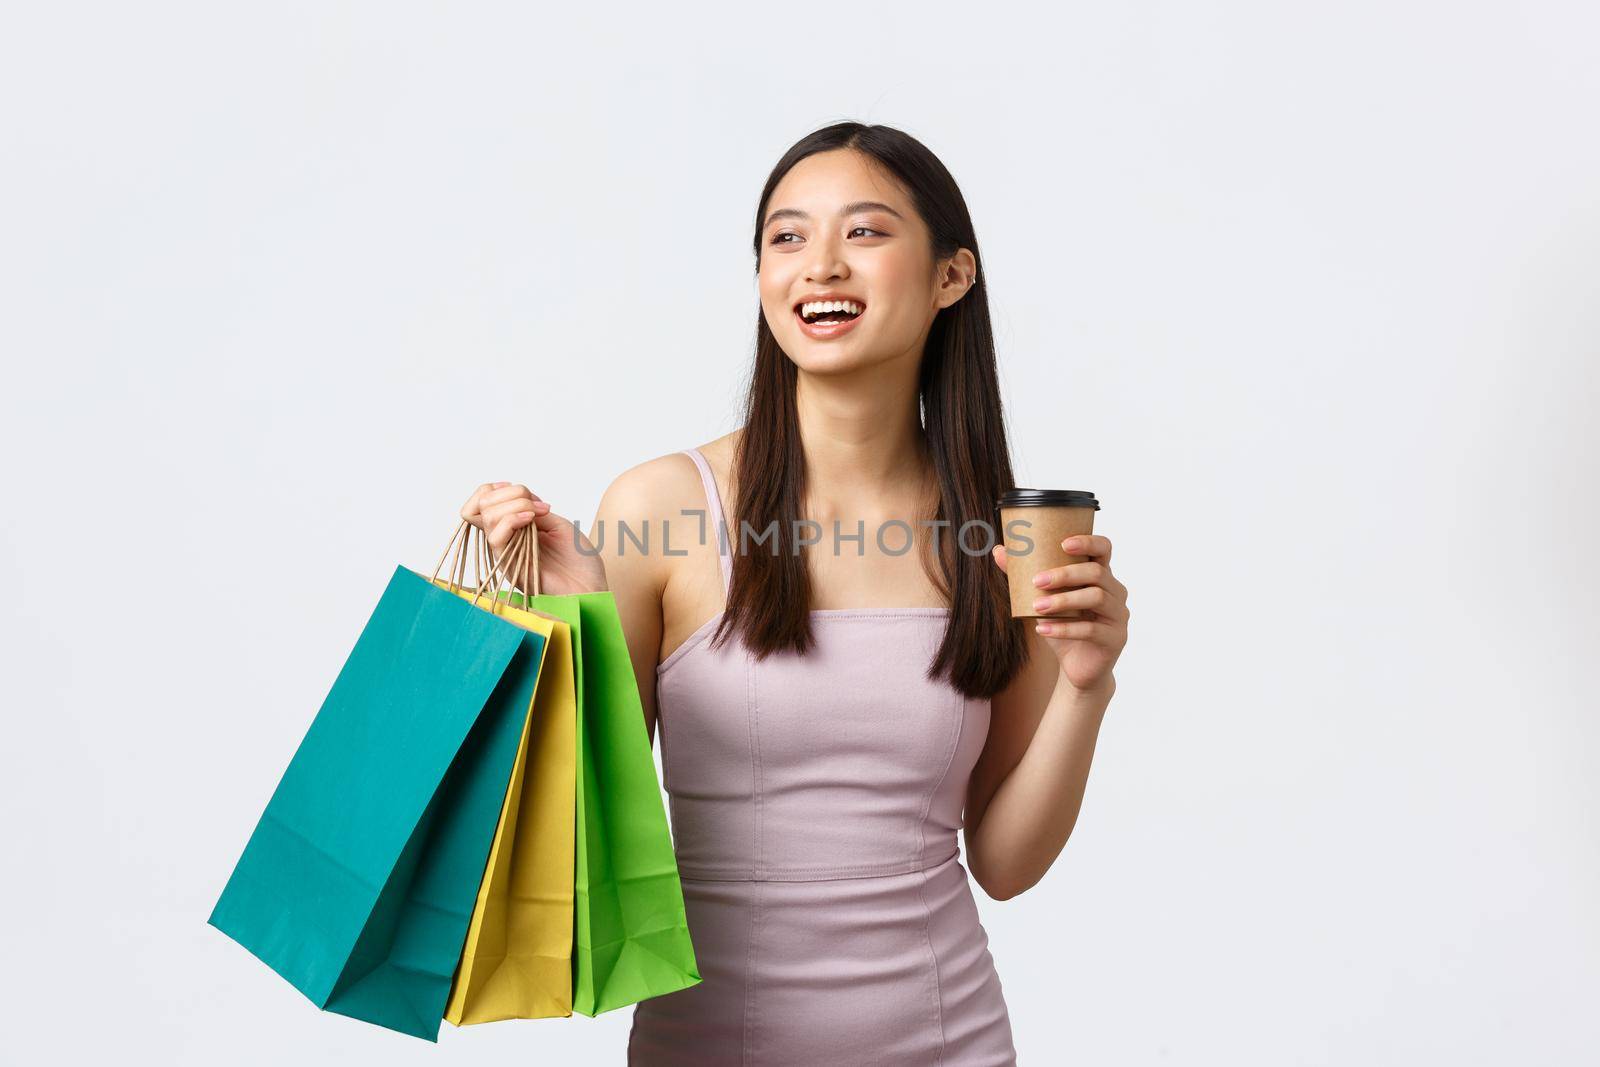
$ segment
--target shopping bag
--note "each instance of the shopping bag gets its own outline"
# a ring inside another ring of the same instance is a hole
[[[610,592],[559,596],[539,596],[538,542],[531,525],[516,531],[502,560],[488,560],[495,582],[494,597],[510,606],[511,618],[527,619],[524,608],[566,622],[571,636],[576,702],[575,846],[571,1008],[588,1016],[691,986],[701,981],[693,953],[679,877],[633,669],[614,600]],[[502,577],[533,593],[497,590]],[[494,871],[490,871],[480,897],[490,897]]]
[[[547,646],[531,714],[514,765],[444,1018],[456,1026],[509,1019],[571,1016],[575,840],[576,699],[573,642],[568,624],[505,604],[497,609],[502,617],[544,636]],[[457,595],[472,600],[475,590],[457,588]]]
[[[527,728],[547,641],[544,635],[502,618],[494,601],[472,603],[401,565],[394,574],[280,781],[207,921],[265,962],[321,1008],[436,1042],[522,736]]]
[[[515,607],[527,607],[564,619],[573,630],[577,672],[577,823],[573,965],[573,1010],[588,1017],[700,983],[684,906],[681,884],[633,668],[613,595],[609,591],[558,596],[538,595],[535,574],[531,598],[513,590],[496,594]]]

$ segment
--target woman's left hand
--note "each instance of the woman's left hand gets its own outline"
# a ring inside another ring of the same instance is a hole
[[[1036,580],[1039,595],[1034,609],[1041,614],[1087,613],[1084,618],[1036,619],[1035,627],[1057,655],[1063,677],[1078,690],[1099,689],[1113,684],[1112,669],[1126,644],[1129,613],[1126,588],[1110,571],[1112,543],[1102,535],[1077,535],[1063,540],[1062,547],[1070,554],[1091,557],[1085,561],[1041,571]],[[1005,570],[1004,546],[996,546],[995,561]]]

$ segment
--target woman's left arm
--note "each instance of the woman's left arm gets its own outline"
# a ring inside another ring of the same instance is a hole
[[[1126,587],[1110,573],[1111,542],[1101,535],[1079,535],[1062,542],[1067,552],[1090,559],[1041,572],[1041,613],[1093,612],[1090,619],[1040,620],[1027,630],[1029,659],[1012,683],[994,697],[988,738],[971,776],[964,818],[967,862],[974,878],[992,899],[1006,900],[1034,886],[1049,869],[1068,840],[1079,814],[1101,721],[1116,688],[1112,670],[1126,642],[1129,616]],[[997,545],[994,559],[1005,570],[1005,549]]]

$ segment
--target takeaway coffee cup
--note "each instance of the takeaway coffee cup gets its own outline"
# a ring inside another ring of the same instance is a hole
[[[1068,554],[1060,544],[1070,536],[1093,533],[1094,514],[1101,507],[1094,495],[1089,491],[1016,488],[1004,493],[997,503],[1001,521],[1000,540],[1006,550],[1011,613],[1013,618],[1038,618],[1071,619],[1083,617],[1081,612],[1073,611],[1041,616],[1034,610],[1033,601],[1046,592],[1033,584],[1035,576],[1041,571],[1089,559],[1086,555]]]

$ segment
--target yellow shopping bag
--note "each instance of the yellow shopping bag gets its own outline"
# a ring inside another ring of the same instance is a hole
[[[493,600],[481,601],[477,590],[436,578],[433,582],[545,638],[546,644],[531,713],[526,723],[444,1016],[456,1026],[509,1019],[572,1016],[572,952],[574,925],[576,748],[576,686],[571,629],[566,622]]]

